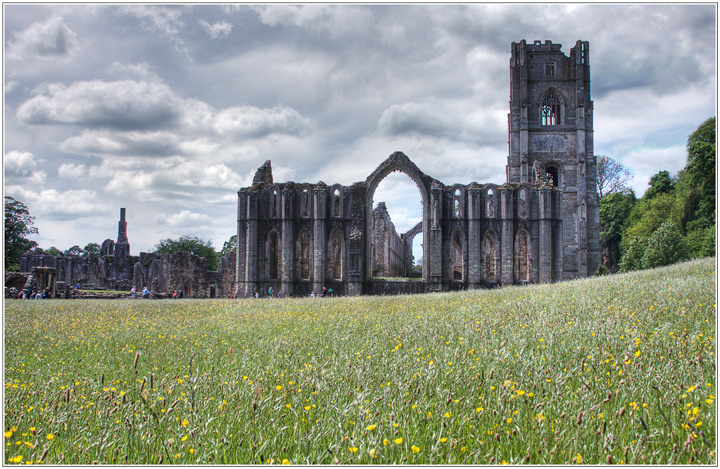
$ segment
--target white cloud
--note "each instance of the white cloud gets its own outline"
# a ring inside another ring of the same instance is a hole
[[[55,189],[48,189],[37,191],[21,186],[6,186],[6,193],[25,203],[29,207],[31,215],[54,220],[66,220],[74,217],[91,215],[96,212],[105,210],[105,204],[99,199],[98,194],[94,191],[86,189],[59,191]]]
[[[64,23],[64,19],[60,16],[52,16],[43,22],[34,23],[26,29],[13,34],[13,40],[8,45],[7,52],[8,58],[18,60],[26,60],[30,58],[68,58],[78,47],[77,35]]]
[[[676,146],[665,148],[644,148],[629,152],[624,158],[624,166],[632,172],[633,178],[631,185],[637,196],[641,196],[649,188],[648,184],[651,178],[661,170],[667,170],[671,175],[675,175],[679,171],[684,168],[687,162],[687,149],[683,146]]]
[[[231,24],[224,21],[213,23],[211,24],[201,19],[199,22],[204,30],[213,40],[225,38],[229,36],[233,28]]]
[[[192,228],[202,225],[207,226],[214,224],[212,218],[204,214],[194,213],[188,210],[182,210],[181,212],[170,215],[163,213],[157,215],[154,219],[156,223],[176,229],[181,228],[185,229]]]
[[[4,156],[4,163],[5,175],[11,182],[20,181],[24,184],[44,184],[48,175],[43,171],[39,171],[37,163],[33,154],[29,152],[9,151]]]
[[[251,106],[244,106],[225,109],[217,113],[212,127],[222,136],[231,136],[237,138],[260,138],[275,133],[298,136],[306,134],[311,129],[311,121],[303,116],[294,109],[283,106],[276,106],[270,109],[261,109]]]
[[[110,82],[94,80],[75,82],[68,86],[58,83],[50,83],[37,90],[38,94],[21,105],[17,112],[18,119],[29,124],[65,124],[108,127],[128,129],[151,127],[166,124],[176,116],[179,110],[179,101],[167,85],[155,82],[125,80]]]
[[[153,68],[146,63],[130,64],[125,64],[118,62],[113,62],[107,69],[107,73],[111,75],[118,76],[123,78],[142,81],[159,82],[161,81],[157,74],[153,69]]]
[[[328,32],[333,38],[365,36],[372,33],[374,29],[373,15],[368,9],[351,6],[315,5],[275,5],[253,6],[252,8],[258,15],[261,21],[270,26],[295,26],[319,33]]]
[[[62,164],[58,169],[58,176],[64,179],[80,180],[87,176],[88,171],[86,166],[82,164],[78,165],[70,164]]]
[[[142,5],[136,4],[134,5],[128,5],[119,7],[119,11],[124,14],[134,17],[140,20],[142,26],[148,30],[156,30],[161,32],[164,36],[172,38],[179,34],[184,24],[181,18],[183,12],[179,7],[175,6],[149,5]]]

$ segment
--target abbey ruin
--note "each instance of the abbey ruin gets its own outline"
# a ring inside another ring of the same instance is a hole
[[[403,152],[393,153],[364,180],[350,185],[315,183],[274,182],[270,160],[258,168],[251,186],[238,190],[237,253],[222,259],[219,272],[208,272],[203,259],[184,253],[161,256],[147,252],[131,257],[122,208],[117,241],[107,240],[98,259],[60,259],[29,253],[22,258],[21,271],[28,273],[36,269],[36,275],[51,276],[65,286],[82,281],[102,287],[121,289],[148,287],[159,293],[182,289],[187,297],[247,297],[273,290],[287,296],[304,296],[330,288],[338,295],[434,292],[533,283],[543,283],[590,276],[601,263],[596,165],[593,149],[593,104],[590,93],[589,44],[578,40],[568,56],[552,41],[528,43],[524,40],[511,44],[510,71],[509,149],[505,183],[445,184],[421,171]],[[422,202],[422,221],[406,233],[397,233],[383,203],[373,208],[373,197],[378,184],[391,172],[404,172],[418,187]],[[422,271],[413,271],[412,244],[418,234],[422,234]]]
[[[306,295],[329,288],[342,295],[437,291],[530,283],[541,283],[590,276],[600,264],[599,216],[593,134],[588,41],[578,41],[567,57],[559,45],[548,41],[529,44],[525,40],[511,45],[510,76],[509,152],[505,184],[445,184],[422,172],[404,153],[396,152],[386,159],[366,180],[348,186],[274,181],[270,160],[258,169],[251,187],[241,189],[238,194],[237,295],[246,296],[272,288],[286,295]],[[400,237],[393,229],[380,232],[373,219],[373,195],[379,183],[394,170],[405,173],[416,183],[422,198],[422,223]],[[422,279],[411,282],[395,282],[391,288],[376,275],[409,276],[412,237],[421,232],[423,236]]]

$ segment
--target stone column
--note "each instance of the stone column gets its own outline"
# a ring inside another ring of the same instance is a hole
[[[235,279],[234,294],[235,298],[246,297],[251,294],[247,291],[245,281],[246,247],[247,203],[247,199],[246,194],[242,191],[238,191],[238,198],[237,221],[236,263],[235,270]]]
[[[481,190],[479,186],[472,184],[468,188],[467,194],[468,234],[467,238],[468,266],[468,287],[472,289],[479,288],[482,268],[480,255],[481,245],[480,220],[483,213],[483,208],[480,195]]]
[[[551,283],[553,278],[552,273],[552,259],[553,255],[552,230],[552,189],[548,188],[543,188],[538,190],[539,214],[539,250],[538,255],[539,283]]]
[[[325,284],[326,260],[326,224],[328,191],[327,187],[324,183],[320,183],[313,189],[313,218],[313,288],[318,295],[322,290]]]
[[[291,188],[286,187],[282,193],[282,228],[281,241],[282,245],[281,264],[281,282],[280,291],[283,296],[290,296],[292,293],[292,287],[294,279],[294,240],[293,217],[293,192],[292,185],[288,184]]]
[[[586,165],[585,156],[585,129],[578,129],[576,133],[577,135],[577,200],[577,237],[576,241],[578,246],[578,276],[584,278],[588,276],[588,259],[587,226],[587,204],[586,200],[587,188]]]
[[[260,208],[259,195],[258,191],[254,190],[247,191],[247,214],[246,255],[245,275],[246,291],[248,295],[254,295],[259,289],[260,278],[258,269],[259,253],[262,244],[259,240],[258,225],[259,212]]]
[[[512,198],[513,194],[512,188],[503,186],[499,189],[500,207],[500,213],[502,222],[501,245],[501,282],[503,286],[514,284],[514,229],[513,202]]]
[[[443,280],[442,276],[443,268],[442,224],[442,196],[443,190],[439,183],[433,182],[431,186],[430,196],[431,204],[431,223],[428,240],[422,240],[429,245],[429,255],[423,262],[429,262],[429,271],[428,288],[432,291],[441,291],[443,288]]]

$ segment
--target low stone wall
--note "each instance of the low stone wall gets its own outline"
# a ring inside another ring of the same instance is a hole
[[[394,295],[415,294],[426,293],[426,283],[421,280],[408,280],[374,280],[368,283],[369,290],[366,294],[373,295]]]

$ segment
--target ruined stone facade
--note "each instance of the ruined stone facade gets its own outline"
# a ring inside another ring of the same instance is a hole
[[[235,290],[235,253],[221,258],[218,271],[207,271],[207,259],[189,253],[181,252],[170,254],[141,253],[137,256],[131,256],[127,233],[126,210],[121,207],[117,241],[108,238],[102,243],[99,255],[56,257],[40,252],[31,252],[21,256],[20,271],[29,282],[37,281],[39,272],[44,272],[48,269],[52,269],[53,275],[49,277],[56,291],[53,296],[65,297],[70,295],[71,288],[79,284],[81,288],[107,290],[129,291],[134,285],[139,293],[146,285],[156,298],[171,296],[175,290],[182,291],[185,298],[226,298],[232,296]],[[7,278],[6,286],[10,286]]]
[[[252,186],[238,191],[237,296],[248,296],[271,289],[283,294],[304,296],[327,287],[342,295],[452,290],[529,283],[543,283],[591,275],[600,263],[599,219],[590,93],[588,42],[578,41],[568,57],[561,50],[561,46],[550,42],[529,44],[524,41],[512,44],[507,181],[503,184],[445,184],[423,173],[405,154],[398,152],[386,159],[365,181],[346,186],[317,183],[274,182],[270,160],[258,169]],[[422,223],[398,238],[393,228],[378,232],[379,212],[373,212],[373,196],[379,182],[394,170],[406,173],[417,185],[422,197]],[[423,236],[422,280],[398,283],[395,289],[376,277],[377,272],[409,272],[412,238],[421,232]],[[392,250],[392,258],[382,255]]]

